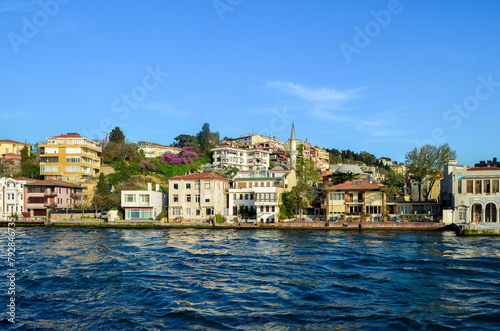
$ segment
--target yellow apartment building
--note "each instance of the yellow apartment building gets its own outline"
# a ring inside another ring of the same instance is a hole
[[[100,143],[83,137],[76,133],[69,133],[47,138],[46,143],[41,143],[38,145],[40,149],[40,173],[43,179],[56,180],[60,180],[72,183],[79,183],[91,178],[97,177],[100,171],[100,157],[102,150]]]

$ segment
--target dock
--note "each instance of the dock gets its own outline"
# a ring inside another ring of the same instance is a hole
[[[486,222],[482,223],[457,224],[453,223],[450,227],[454,230],[457,236],[477,236],[475,235],[482,236],[480,235],[487,236],[500,236],[500,223],[487,223]]]

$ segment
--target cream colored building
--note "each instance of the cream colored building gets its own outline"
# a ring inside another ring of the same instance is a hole
[[[76,133],[69,133],[47,138],[46,143],[41,143],[38,145],[40,149],[40,173],[43,179],[61,180],[72,183],[78,183],[86,179],[96,177],[99,175],[102,148],[99,142],[85,138]]]
[[[234,177],[232,186],[229,190],[229,211],[230,215],[237,216],[241,208],[245,207],[255,215],[255,219],[259,222],[275,222],[279,216],[279,206],[280,196],[283,192],[291,190],[297,183],[295,170],[284,170],[281,166],[275,169],[269,170],[241,171]]]
[[[154,158],[162,156],[166,153],[171,153],[178,154],[181,152],[181,148],[174,147],[172,146],[162,145],[155,143],[144,141],[139,141],[137,147],[139,151],[143,151],[146,158]]]
[[[476,222],[499,222],[500,198],[500,164],[493,158],[493,162],[476,164],[473,168],[465,165],[458,165],[456,160],[450,160],[444,169],[444,177],[441,182],[441,198],[443,209],[443,215],[445,222],[463,223]]]
[[[228,215],[226,193],[230,185],[230,180],[211,172],[206,173],[193,174],[182,176],[176,176],[169,179],[168,207],[169,223],[178,220],[200,222],[209,219],[217,214]]]

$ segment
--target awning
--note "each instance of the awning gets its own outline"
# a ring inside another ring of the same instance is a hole
[[[23,216],[24,217],[28,218],[32,216],[28,213],[26,212],[21,212]]]

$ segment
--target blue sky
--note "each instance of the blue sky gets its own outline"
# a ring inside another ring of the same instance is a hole
[[[131,141],[146,140],[169,145],[178,134],[199,132],[204,122],[209,122],[212,130],[230,138],[255,132],[287,140],[293,120],[298,138],[323,147],[364,151],[402,161],[406,152],[424,143],[448,143],[457,151],[459,163],[469,164],[499,156],[496,137],[500,113],[500,84],[499,1],[322,1],[271,1],[245,0],[163,1],[3,0],[0,4],[0,87],[0,138],[34,143],[62,133],[77,132],[89,138],[101,138],[115,126],[119,126]]]

